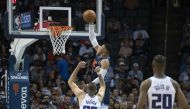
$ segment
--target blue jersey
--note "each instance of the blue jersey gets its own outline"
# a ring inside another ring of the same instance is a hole
[[[93,68],[97,67],[98,66],[102,67],[101,66],[100,64],[103,59],[108,59],[110,62],[110,57],[104,57],[96,55],[96,56],[93,62]]]
[[[101,64],[100,64],[103,59],[108,59],[110,62],[110,57],[108,56],[109,57],[105,57],[99,56],[97,55],[94,60],[92,66],[93,70],[93,72],[95,68],[99,66],[100,68],[101,66]],[[107,84],[107,80],[109,82],[112,80],[108,77],[109,73],[110,72],[107,72],[104,79]],[[92,73],[95,74],[97,73]]]
[[[109,105],[109,104],[110,90],[111,92],[110,86],[111,78],[107,75],[109,75],[109,72],[107,72],[104,78],[106,86],[106,89],[103,101],[104,104]],[[94,69],[99,66],[100,67],[102,66],[100,64],[103,59],[108,59],[110,62],[110,57],[105,57],[99,56],[97,55],[94,60],[92,66],[93,64],[92,68]],[[92,73],[95,74],[97,73]],[[96,78],[95,76],[94,78]]]

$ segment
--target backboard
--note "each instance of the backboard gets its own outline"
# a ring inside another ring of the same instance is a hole
[[[17,0],[17,1],[13,3],[13,0],[7,0],[7,11],[5,15],[5,21],[4,25],[5,35],[8,38],[26,38],[45,39],[49,39],[49,35],[48,33],[47,26],[53,24],[57,24],[63,26],[72,26],[73,30],[69,38],[69,39],[74,40],[87,39],[89,35],[88,32],[88,24],[87,24],[83,21],[82,16],[83,12],[88,9],[91,9],[95,11],[97,15],[97,18],[95,23],[96,27],[95,30],[97,37],[97,39],[104,39],[105,33],[105,18],[103,13],[102,12],[102,0],[93,0],[89,1],[83,0],[79,1],[71,0],[35,0],[32,2],[23,3],[22,4],[23,0]]]

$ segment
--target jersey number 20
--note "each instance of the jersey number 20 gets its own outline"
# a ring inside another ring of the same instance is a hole
[[[157,109],[161,109],[161,108],[165,109],[169,109],[172,108],[172,95],[170,94],[162,94],[164,95],[160,94],[152,94],[152,98],[153,97],[156,99],[152,100],[152,108]]]
[[[97,109],[97,107],[89,106],[83,106],[83,109]]]

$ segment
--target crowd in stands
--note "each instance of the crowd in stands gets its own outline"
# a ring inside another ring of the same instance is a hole
[[[79,71],[81,72],[77,75],[78,79],[77,83],[82,90],[84,84],[91,82],[94,78],[95,74],[92,74],[92,63],[95,56],[95,52],[91,44],[88,40],[76,41],[68,41],[66,47],[66,53],[55,57],[52,53],[52,48],[51,44],[49,40],[40,40],[32,45],[26,50],[25,54],[30,56],[30,66],[29,70],[30,78],[30,105],[31,109],[78,109],[78,103],[76,98],[73,93],[68,86],[67,82],[72,72],[78,63],[82,60],[87,62],[86,69]],[[111,57],[112,64],[108,72],[110,80],[110,85],[111,89],[109,103],[110,101],[109,109],[136,109],[136,105],[138,100],[139,92],[139,87],[142,81],[145,79],[144,74],[148,66],[149,54],[147,48],[149,37],[150,37],[146,29],[140,24],[135,25],[133,29],[126,24],[122,24],[120,20],[114,17],[107,19],[106,26],[106,33],[109,38],[109,34],[116,34],[119,39],[118,49],[113,49],[111,50],[117,54]],[[184,92],[188,92],[186,94],[190,103],[190,98],[189,87],[187,87],[190,81],[190,57],[185,55],[190,53],[190,30],[190,23],[188,19],[184,27],[184,41],[182,42],[181,49],[180,53],[183,54],[183,60],[188,60],[185,58],[189,58],[189,62],[183,61],[183,65],[181,69],[181,74],[179,80],[184,87]],[[20,9],[21,12],[26,10],[39,9],[35,7],[44,6],[57,6],[64,5],[69,3],[72,4],[72,0],[18,0],[18,7],[26,7]],[[8,59],[9,42],[4,39],[4,37],[0,37],[0,55],[1,59]],[[139,6],[138,0],[134,0],[134,3],[131,3],[127,0],[126,1],[123,6],[129,9],[133,9]],[[105,0],[104,11],[112,11],[112,5],[110,0]],[[7,63],[4,67],[1,64],[0,75],[1,75],[6,68]],[[78,10],[83,4],[83,0],[79,0]],[[76,11],[76,14],[82,14],[82,10],[80,11]],[[3,28],[1,27],[0,32],[1,30],[1,36],[3,36]],[[3,86],[0,91],[3,95]],[[91,7],[94,6],[92,1]],[[6,63],[1,61],[4,65]],[[3,22],[0,22],[1,26]],[[109,42],[110,44],[115,42]]]
[[[95,52],[91,45],[89,41],[85,40],[81,41],[67,41],[66,53],[65,55],[57,56],[53,56],[51,48],[49,41],[44,40],[36,43],[27,51],[31,57],[31,65],[29,70],[30,72],[31,84],[30,88],[31,88],[30,92],[31,96],[31,105],[32,109],[35,109],[40,106],[47,106],[52,108],[65,109],[78,109],[78,104],[75,95],[74,97],[72,91],[68,87],[67,80],[79,61],[83,60],[87,62],[87,67],[78,74],[78,79],[77,83],[81,89],[85,84],[86,84],[92,81],[94,77],[94,74],[92,74],[92,63],[95,56]],[[145,46],[145,42],[149,37],[146,30],[139,29],[133,32],[138,35],[129,37],[122,38],[119,50],[116,57],[117,59],[108,71],[109,76],[110,80],[111,93],[110,100],[110,109],[135,109],[138,97],[139,91],[139,87],[144,78],[143,75],[144,67],[146,67],[147,53]],[[43,105],[44,102],[49,105]],[[109,26],[109,22],[107,25]]]
[[[9,53],[8,54],[9,44],[8,45],[9,41],[5,40],[3,32],[3,16],[6,9],[6,4],[5,2],[7,1],[0,1],[0,77],[2,77],[4,75],[5,71],[7,68],[7,61]],[[3,83],[2,85],[2,80],[0,80],[0,109],[3,109],[5,105],[5,89]]]
[[[179,78],[179,82],[180,82],[183,89],[183,91],[185,94],[188,100],[189,103],[190,101],[190,86],[189,88],[190,84],[190,20],[187,16],[187,19],[183,27],[183,35],[181,43],[180,52],[179,50],[179,55],[181,55],[182,59],[181,57],[181,62],[180,73],[181,71]]]
[[[180,70],[179,81],[181,84],[181,88],[182,86],[183,92],[184,92],[189,103],[190,103],[190,87],[189,89],[190,83],[190,12],[189,14],[190,10],[189,6],[190,2],[187,2],[185,6],[185,12],[186,20],[183,26],[183,31],[181,43],[180,47],[179,54],[181,57],[181,63]]]

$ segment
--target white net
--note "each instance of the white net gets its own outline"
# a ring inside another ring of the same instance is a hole
[[[56,55],[56,54],[59,55],[63,53],[64,55],[65,53],[65,44],[70,35],[72,31],[71,29],[69,30],[56,30],[56,33],[54,30],[53,33],[51,29],[49,32],[49,34],[53,48],[53,54]]]

